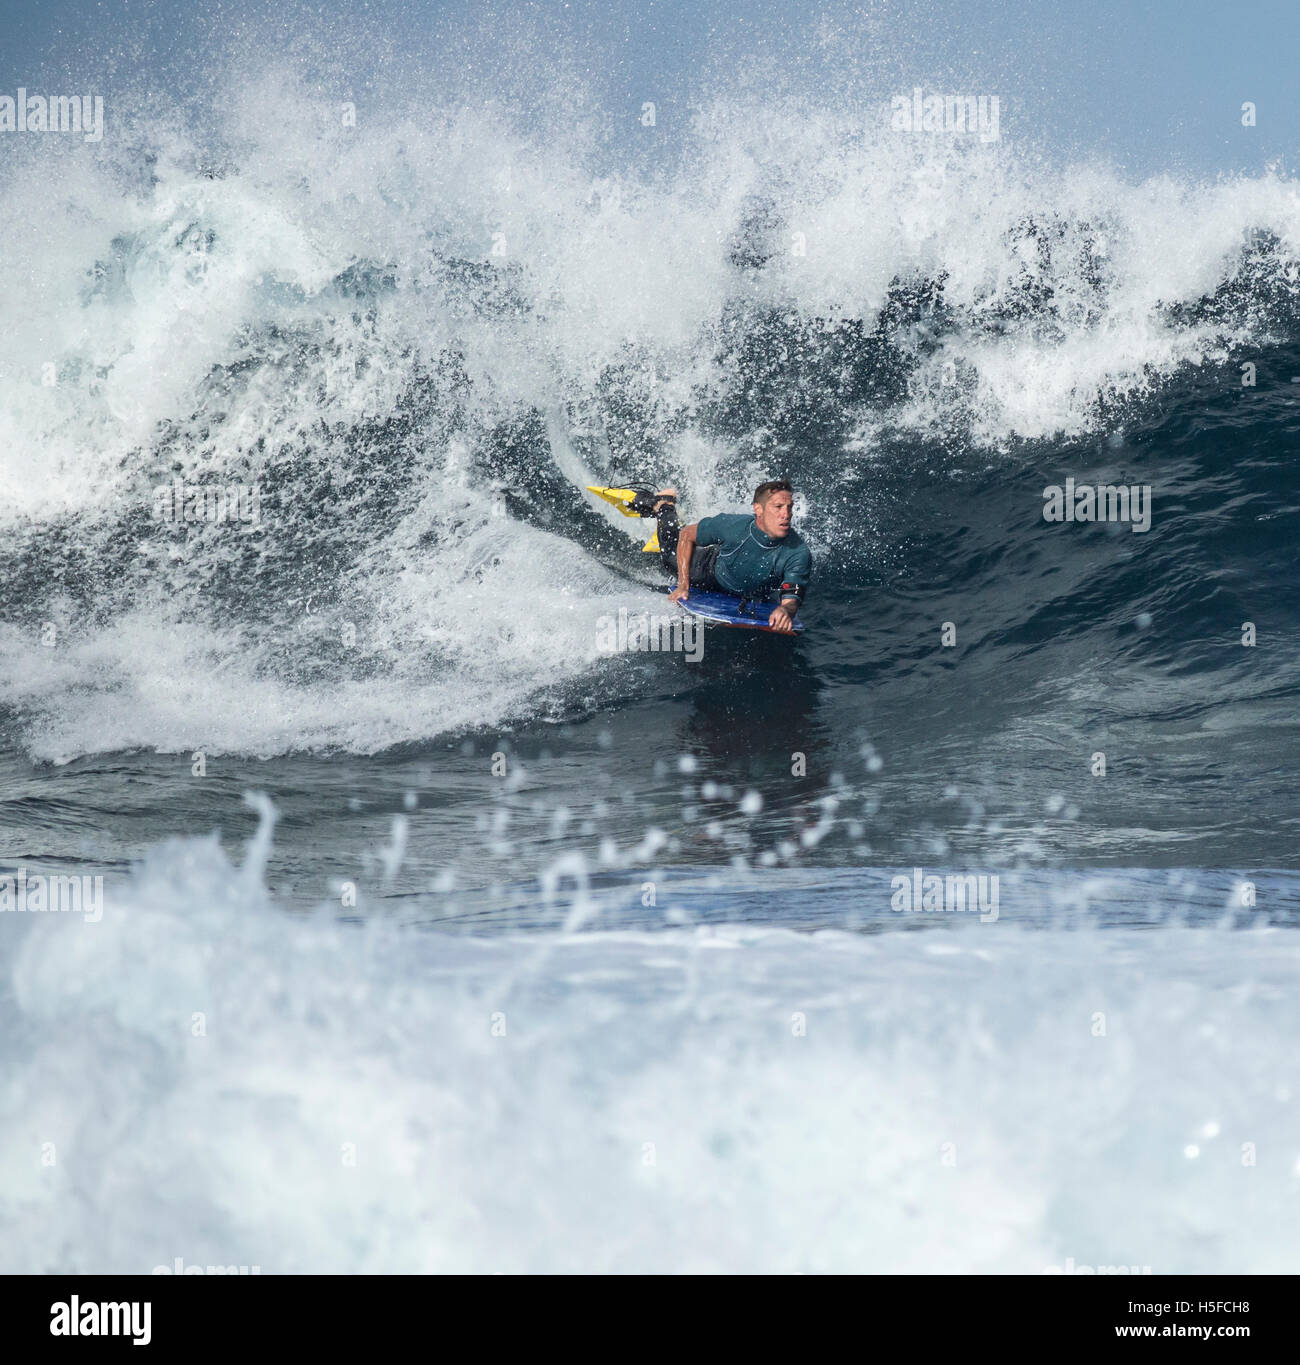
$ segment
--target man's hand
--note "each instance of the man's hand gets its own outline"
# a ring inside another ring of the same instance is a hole
[[[684,587],[678,586],[669,596],[669,601],[675,603],[683,601],[686,599],[689,593],[689,587]]]
[[[769,627],[779,633],[793,633],[793,613],[782,604],[773,609],[769,618]]]

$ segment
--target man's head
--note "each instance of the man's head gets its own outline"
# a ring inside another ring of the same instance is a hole
[[[793,498],[792,486],[787,480],[772,480],[760,484],[754,493],[753,506],[756,524],[759,530],[774,538],[784,538],[789,532],[792,518]]]

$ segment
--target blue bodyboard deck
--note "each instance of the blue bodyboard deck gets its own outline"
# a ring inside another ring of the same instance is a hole
[[[770,631],[769,618],[775,604],[745,600],[727,593],[692,589],[686,599],[677,604],[697,617],[716,625]],[[804,624],[796,618],[793,623],[794,632],[803,632]]]

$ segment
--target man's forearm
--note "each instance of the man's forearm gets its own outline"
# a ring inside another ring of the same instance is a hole
[[[696,543],[696,523],[682,528],[677,545],[677,579],[678,589],[684,591],[689,589],[690,564]]]

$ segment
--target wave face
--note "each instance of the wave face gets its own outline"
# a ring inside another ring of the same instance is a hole
[[[200,137],[158,111],[110,143],[11,162],[0,196],[7,231],[0,286],[10,324],[0,336],[0,705],[8,738],[39,760],[138,748],[268,755],[323,748],[367,753],[476,726],[561,717],[701,685],[601,655],[598,618],[653,604],[629,529],[586,503],[580,485],[635,477],[677,482],[689,513],[743,507],[754,483],[778,471],[795,479],[819,571],[803,658],[852,712],[851,683],[915,698],[949,667],[933,645],[940,621],[954,620],[966,684],[1077,715],[1094,667],[1120,722],[1156,694],[1186,709],[1250,704],[1265,712],[1293,696],[1295,599],[1287,584],[1297,498],[1293,445],[1300,199],[1282,175],[1201,185],[1163,178],[1134,185],[1101,168],[1050,169],[1002,144],[939,144],[891,132],[887,117],[721,100],[699,109],[679,158],[652,171],[609,173],[590,119],[516,118],[505,105],[450,103],[344,126],[338,108],[300,86],[265,82],[221,104]],[[1152,485],[1152,532],[1044,524],[1041,489],[1066,477]],[[176,482],[257,492],[256,521],[176,522],[156,515],[156,490]],[[1276,644],[1271,652],[1232,647],[1246,619]]]

